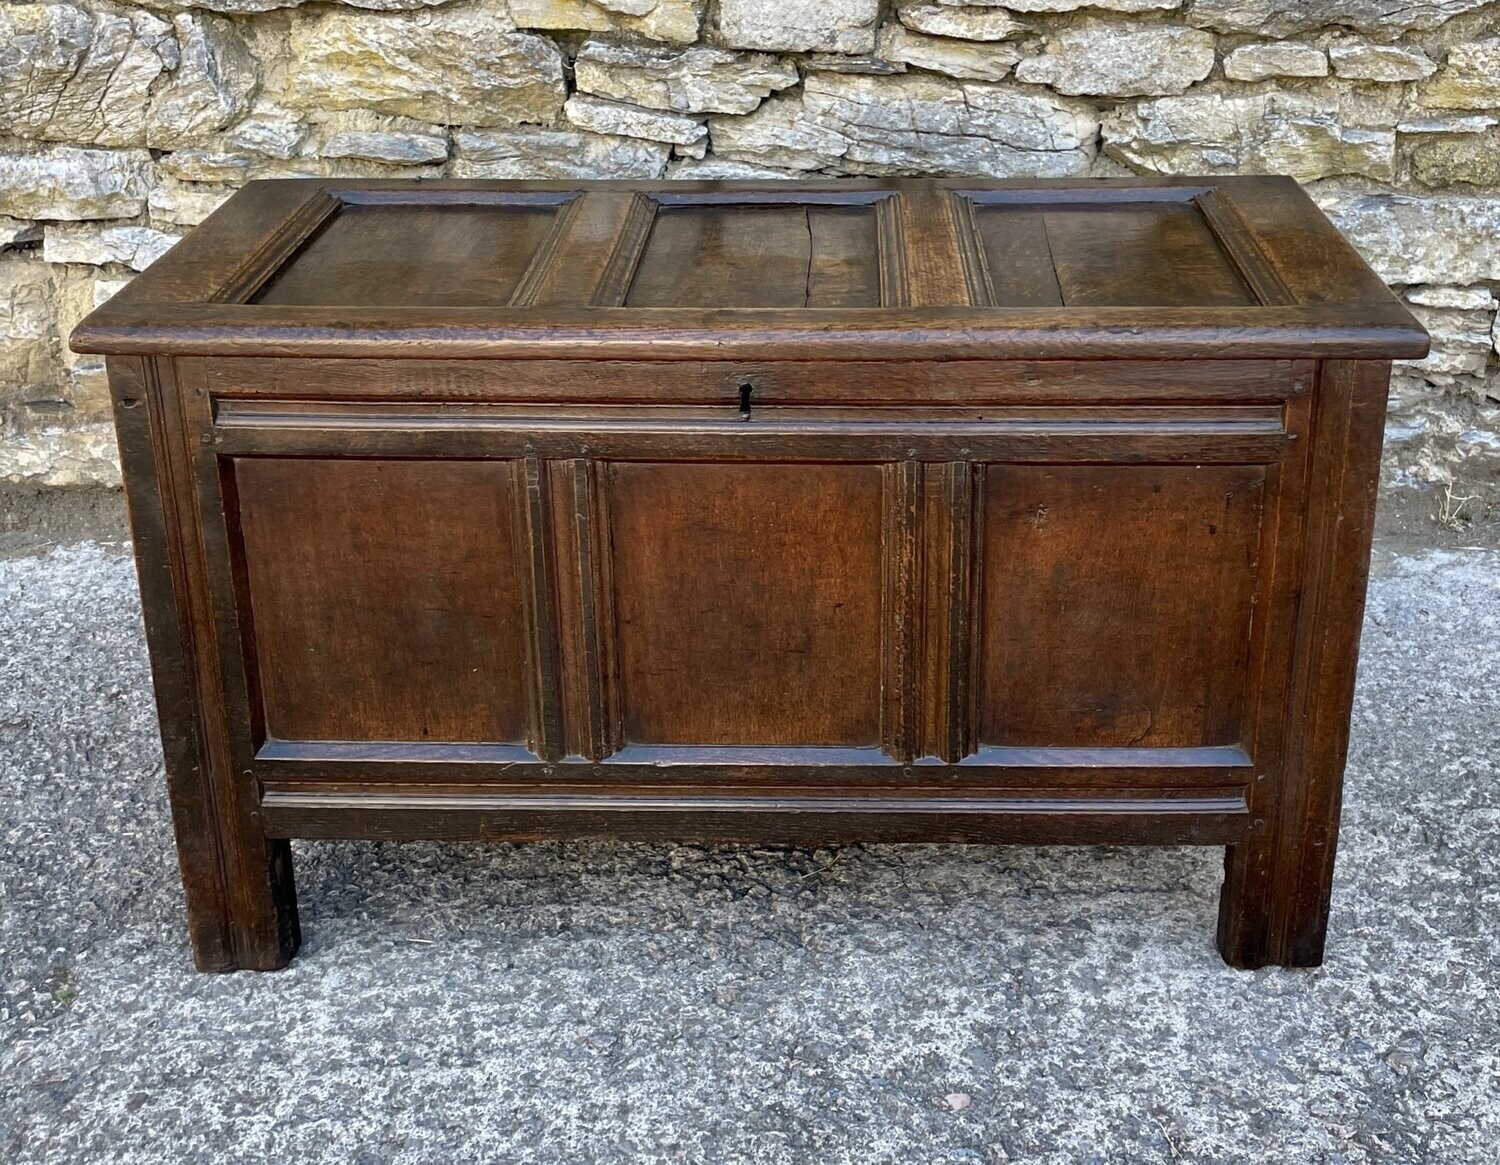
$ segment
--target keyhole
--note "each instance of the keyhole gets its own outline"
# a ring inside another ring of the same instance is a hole
[[[753,387],[751,383],[747,381],[740,384],[739,389],[739,412],[742,420],[748,422],[751,418],[751,395]]]

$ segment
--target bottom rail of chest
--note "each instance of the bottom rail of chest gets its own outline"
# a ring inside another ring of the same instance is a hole
[[[1007,845],[1204,845],[1225,847],[1227,869],[1217,933],[1219,950],[1231,966],[1314,965],[1320,961],[1327,906],[1326,890],[1308,906],[1295,898],[1307,889],[1306,878],[1287,883],[1267,864],[1274,854],[1266,819],[1252,808],[1248,787],[1227,783],[1186,786],[1177,784],[1066,790],[1014,787],[1001,790],[969,786],[807,787],[686,786],[654,791],[581,785],[559,787],[373,783],[354,780],[274,780],[256,783],[248,822],[255,831],[224,854],[225,883],[210,885],[211,864],[200,851],[204,839],[179,815],[179,835],[195,956],[201,970],[274,969],[286,965],[301,944],[290,845],[291,838],[516,842],[570,840],[816,846],[862,843],[941,843]],[[963,780],[961,766],[927,765],[920,768],[931,780]]]
[[[260,815],[269,837],[459,840],[463,841],[608,840],[817,845],[868,842],[941,842],[987,844],[1234,844],[1265,825],[1252,815],[1243,791],[1231,787],[1135,794],[1127,790],[1103,790],[1087,796],[1059,796],[1040,791],[882,789],[877,791],[687,789],[653,793],[570,789],[566,791],[365,787],[316,788],[305,785],[275,785],[261,794]]]

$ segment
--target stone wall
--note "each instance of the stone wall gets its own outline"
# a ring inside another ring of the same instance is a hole
[[[1400,371],[1390,432],[1392,473],[1430,480],[1500,478],[1500,328],[1500,4],[1486,0],[813,0],[351,0],[341,5],[282,0],[146,0],[139,6],[88,0],[0,3],[0,480],[55,485],[117,481],[101,363],[66,350],[66,331],[246,180],[257,176],[670,177],[933,174],[1019,176],[1285,172],[1297,176],[1434,333],[1434,355]]]

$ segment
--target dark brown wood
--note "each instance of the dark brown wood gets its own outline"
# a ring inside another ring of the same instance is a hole
[[[240,569],[245,578],[246,641],[254,655],[265,738],[285,741],[360,740],[525,743],[531,735],[525,695],[523,598],[515,563],[519,556],[517,465],[509,462],[351,460],[246,458],[233,463]]]
[[[740,384],[753,382],[755,405],[897,405],[919,400],[923,405],[1076,404],[1261,403],[1280,401],[1308,391],[1316,368],[1312,360],[1225,361],[1132,361],[1125,377],[1114,362],[1056,361],[824,361],[815,365],[772,361],[633,362],[568,359],[496,362],[470,360],[318,359],[187,358],[178,362],[190,366],[216,400],[268,397],[282,402],[306,397],[357,400],[429,399],[554,404],[737,404]]]
[[[691,302],[708,307],[780,307],[859,308],[879,306],[880,293],[876,219],[871,207],[811,205],[724,207],[713,205],[684,205],[659,210],[631,280],[625,304],[634,307],[672,307]]]
[[[1218,938],[1220,950],[1231,965],[1251,968],[1267,965],[1315,966],[1322,963],[1330,903],[1343,780],[1373,530],[1389,367],[1378,362],[1329,362],[1323,365],[1309,458],[1312,477],[1304,539],[1303,596],[1296,625],[1290,697],[1286,709],[1286,750],[1278,782],[1263,782],[1256,801],[1256,827],[1247,841],[1228,847]]]
[[[1264,473],[1262,466],[995,466],[988,467],[983,498],[984,541],[980,743],[1016,746],[1187,747],[1239,744],[1242,738],[1253,595],[1261,588],[1257,559]]]
[[[286,965],[301,943],[289,843],[265,834],[256,791],[235,772],[230,761],[204,560],[204,540],[194,487],[194,452],[185,444],[184,408],[168,362],[126,360],[110,360],[110,377],[161,726],[166,767],[195,962],[201,970],[274,969]]]
[[[737,184],[295,181],[253,183],[74,333],[74,349],[108,353],[194,951],[204,970],[282,966],[299,939],[289,837],[1210,844],[1228,850],[1218,945],[1232,965],[1313,964],[1322,957],[1389,359],[1423,355],[1426,335],[1290,180],[1250,178],[985,183],[963,179]]]
[[[255,292],[251,302],[270,305],[453,306],[508,305],[555,222],[557,206],[497,206],[483,204],[442,206],[373,204],[349,206],[338,214],[307,242],[292,262],[286,263]]]
[[[670,464],[615,463],[607,474],[621,718],[622,744],[877,747],[880,734],[880,674],[882,473],[876,465]]]
[[[844,360],[857,351],[870,360],[1300,359],[1313,352],[1344,359],[1419,358],[1427,342],[1399,301],[1267,307],[1167,307],[1151,309],[1148,328],[1138,307],[823,309],[785,308],[523,309],[405,307],[360,314],[358,327],[344,308],[219,305],[144,305],[128,295],[111,300],[80,325],[81,351],[141,355],[170,350],[182,355],[423,359],[548,359],[561,356],[627,360]]]

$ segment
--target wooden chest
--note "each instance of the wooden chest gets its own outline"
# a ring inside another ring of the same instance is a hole
[[[73,334],[76,350],[108,353],[194,949],[203,970],[281,967],[299,944],[289,837],[1208,844],[1228,850],[1217,944],[1232,965],[1315,965],[1322,957],[1390,358],[1423,356],[1427,336],[1289,179],[1062,182],[898,181],[744,185],[278,181],[252,184]]]

